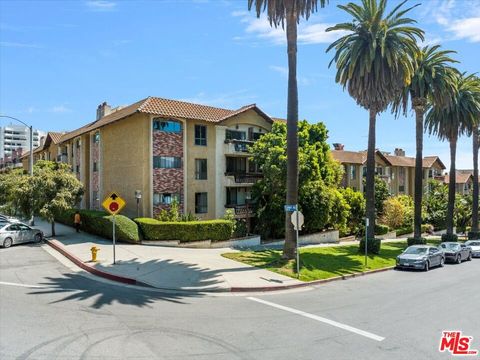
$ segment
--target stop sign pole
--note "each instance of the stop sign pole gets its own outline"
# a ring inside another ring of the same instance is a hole
[[[116,224],[116,216],[117,215],[113,214],[113,232],[112,230],[113,236],[113,264],[116,264],[116,255],[115,251],[116,243],[116,236],[115,232]]]
[[[125,200],[120,197],[116,192],[112,192],[103,202],[102,205],[112,216],[112,229],[113,251],[113,264],[116,264],[116,214],[120,212],[124,208],[126,204]]]

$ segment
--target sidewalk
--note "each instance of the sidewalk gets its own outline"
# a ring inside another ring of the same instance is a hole
[[[88,267],[95,271],[89,271],[105,277],[112,275],[122,277],[157,288],[175,290],[206,291],[230,291],[236,288],[250,288],[258,290],[265,288],[289,287],[305,283],[295,279],[227,259],[221,256],[222,253],[236,251],[230,248],[222,249],[196,249],[165,247],[153,245],[141,245],[121,243],[116,243],[116,264],[113,266],[113,250],[112,241],[82,232],[77,234],[73,228],[56,223],[56,237],[48,240],[59,245],[66,252],[79,260],[83,268]],[[41,229],[48,236],[51,232],[51,225],[37,218],[35,227]],[[90,249],[93,245],[100,248],[96,263],[92,263]]]

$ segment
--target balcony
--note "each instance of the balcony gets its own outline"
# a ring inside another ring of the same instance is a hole
[[[251,205],[241,204],[227,204],[229,205],[225,205],[226,210],[228,208],[234,209],[235,218],[243,218],[252,217],[254,216]]]
[[[238,187],[251,186],[263,178],[263,175],[259,173],[245,173],[225,172],[225,187]]]
[[[253,141],[246,140],[228,139],[226,140],[225,141],[225,145],[224,152],[227,156],[229,154],[234,155],[247,154],[248,152],[248,146],[254,145]]]

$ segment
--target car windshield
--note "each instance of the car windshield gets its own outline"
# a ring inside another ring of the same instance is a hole
[[[441,247],[445,249],[450,249],[454,250],[458,249],[459,245],[460,244],[454,244],[450,243],[444,244],[446,243],[442,244],[441,243]]]
[[[470,241],[466,243],[466,245],[471,246],[480,246],[480,241]]]
[[[404,254],[426,254],[427,250],[427,248],[414,247],[410,247],[405,250]]]

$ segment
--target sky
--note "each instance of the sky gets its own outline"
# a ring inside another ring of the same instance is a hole
[[[281,28],[272,28],[264,16],[260,18],[247,10],[247,0],[189,0],[135,1],[94,0],[80,1],[18,1],[0,0],[0,114],[16,117],[42,130],[53,131],[70,131],[94,120],[98,104],[107,101],[111,106],[127,105],[149,96],[182,100],[231,109],[254,103],[271,116],[286,118],[287,86],[287,59],[285,34]],[[351,21],[351,16],[336,7],[348,1],[330,0],[330,4],[299,25],[298,56],[299,117],[313,123],[324,121],[329,131],[329,143],[345,143],[345,150],[363,150],[367,148],[368,114],[335,81],[335,67],[328,68],[333,54],[324,52],[328,45],[342,34],[325,32],[326,27],[342,22]],[[443,48],[456,51],[457,68],[468,73],[480,72],[480,0],[409,0],[407,5],[422,4],[409,14],[426,33],[425,45],[441,44]],[[387,111],[377,117],[377,147],[383,151],[392,151],[397,147],[403,148],[410,157],[416,153],[413,116],[396,118]],[[448,168],[450,162],[448,144],[426,134],[424,141],[424,155],[438,155]],[[471,138],[461,138],[457,152],[457,168],[473,168]],[[389,0],[388,7],[393,8],[399,1]],[[0,125],[6,125],[6,119],[0,119]]]

